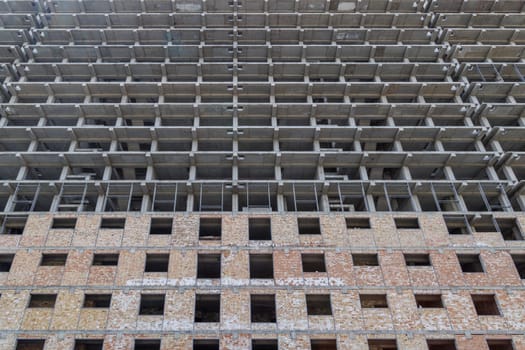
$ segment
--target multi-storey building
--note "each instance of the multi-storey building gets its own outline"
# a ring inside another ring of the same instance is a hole
[[[0,5],[0,311],[0,350],[226,350],[393,350],[525,350],[525,192],[525,1],[497,0],[1,0]]]

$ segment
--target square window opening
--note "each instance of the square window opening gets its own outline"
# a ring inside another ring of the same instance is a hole
[[[521,279],[525,279],[525,254],[513,254],[511,256],[517,271]]]
[[[195,339],[193,342],[193,350],[219,350],[219,340],[217,339]]]
[[[420,227],[418,218],[394,218],[395,225],[397,229],[419,229]]]
[[[467,273],[481,273],[485,272],[482,264],[480,258],[479,254],[458,254],[457,256],[462,272]]]
[[[22,235],[25,228],[26,220],[27,222],[27,217],[8,216],[4,218],[2,224],[3,230],[0,234],[17,235]]]
[[[169,254],[147,254],[146,257],[145,272],[168,272],[169,264]]]
[[[161,346],[161,340],[155,339],[136,339],[134,343],[134,350],[160,350]]]
[[[86,308],[108,308],[110,307],[111,299],[111,294],[85,294],[84,299],[83,307]]]
[[[439,294],[415,294],[414,297],[415,295],[416,304],[418,308],[443,308],[443,304],[441,295]]]
[[[221,218],[201,218],[199,228],[199,240],[221,240],[222,231],[221,222],[222,222]]]
[[[352,254],[352,259],[354,267],[355,266],[379,266],[378,255],[376,254],[363,253],[361,254]]]
[[[16,346],[16,350],[44,350],[45,343],[45,339],[18,339],[17,342]]]
[[[445,215],[443,216],[449,235],[457,235],[470,234],[471,230],[469,224],[464,216],[450,215]]]
[[[346,223],[346,228],[349,229],[370,229],[371,227],[370,218],[347,218],[345,219]]]
[[[428,350],[456,350],[456,346],[455,341],[454,339],[428,339],[427,342]]]
[[[490,315],[496,316],[500,316],[501,314],[498,307],[495,297],[495,295],[485,294],[474,294],[471,295],[477,314],[481,316]]]
[[[216,279],[221,278],[221,254],[198,254],[197,274],[197,278]]]
[[[515,350],[512,339],[487,339],[487,345],[489,349],[490,350]]]
[[[54,308],[56,302],[57,294],[31,294],[29,303],[28,308]]]
[[[504,240],[524,240],[523,234],[516,219],[514,218],[497,218],[496,221],[500,229],[501,234]]]
[[[273,254],[250,254],[249,258],[250,268],[250,279],[274,279],[273,260]]]
[[[311,342],[311,350],[337,350],[337,343],[336,339],[311,339],[310,344]]]
[[[275,295],[251,295],[251,301],[250,305],[251,315],[251,322],[258,323],[276,323],[276,318]]]
[[[360,303],[362,308],[388,308],[388,305],[387,298],[386,294],[360,294]]]
[[[249,240],[271,240],[271,218],[249,218]]]
[[[220,322],[220,294],[196,294],[195,311],[195,322]]]
[[[51,229],[75,229],[77,220],[76,218],[53,218]]]
[[[152,218],[151,221],[149,234],[152,235],[170,235],[172,232],[173,219],[171,218]]]
[[[321,233],[320,223],[319,218],[297,218],[299,234],[302,235],[320,235]]]
[[[164,311],[165,295],[163,294],[142,294],[140,304],[139,315],[163,315]]]
[[[100,226],[101,229],[124,229],[126,220],[125,218],[102,218]]]
[[[326,268],[324,254],[303,254],[301,255],[302,261],[303,272],[326,272]]]
[[[396,350],[398,349],[396,340],[394,339],[370,339],[369,338],[368,343],[369,350]]]
[[[252,346],[251,350],[278,350],[278,340],[276,339],[252,339]]]
[[[13,260],[14,260],[14,254],[0,254],[0,272],[9,272],[11,268]]]
[[[117,266],[118,264],[119,258],[119,254],[114,254],[100,253],[98,254],[94,254],[93,256],[93,260],[92,265],[95,266]]]
[[[431,263],[429,254],[404,254],[405,261],[407,266],[431,266]]]
[[[306,294],[307,314],[310,316],[328,316],[332,315],[331,299],[329,294]]]
[[[76,339],[75,342],[74,350],[103,350],[103,346],[104,342],[102,339]]]
[[[46,254],[42,254],[42,258],[41,261],[40,266],[65,266],[67,258],[67,254],[50,254],[44,253]]]

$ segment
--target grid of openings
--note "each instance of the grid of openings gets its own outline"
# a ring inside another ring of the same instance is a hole
[[[31,212],[147,212],[353,212],[357,211],[483,213],[524,211],[521,188],[524,164],[518,154],[524,150],[523,37],[522,1],[452,1],[396,0],[371,4],[352,1],[301,0],[237,1],[207,1],[175,2],[122,0],[78,1],[4,1],[0,26],[1,67],[0,74],[2,121],[0,177],[10,183],[0,193],[0,213],[26,215]],[[494,227],[508,240],[524,239],[521,233],[502,219]],[[399,218],[399,229],[416,229],[411,219]]]
[[[489,350],[516,350],[525,341],[521,333],[525,248],[525,3],[521,1],[479,0],[36,0],[0,0],[0,300],[6,311],[0,320],[0,347],[29,350],[65,347],[69,350],[192,348],[196,350],[218,350],[224,348],[332,350],[350,347],[384,350],[426,347],[430,350],[483,347]],[[407,316],[416,329],[404,329]],[[357,311],[362,326],[355,329]]]
[[[256,293],[250,293],[249,301],[250,319],[251,323],[275,323],[287,311],[278,308],[286,298],[281,295],[265,293],[262,290]],[[228,259],[221,261],[231,253],[225,251],[223,246],[219,249],[214,245],[207,249],[199,248],[195,252],[196,278],[217,279],[221,277],[222,263],[228,263]],[[253,250],[250,246],[244,253],[247,259],[250,279],[274,279],[274,253],[264,253],[274,250],[264,244],[262,249]],[[310,318],[329,317],[343,305],[339,295],[334,301],[330,293],[322,294],[317,291],[305,289],[304,296],[306,315]],[[194,323],[221,323],[221,293],[200,293],[195,294]],[[139,317],[155,317],[164,316],[166,307],[170,308],[174,306],[166,303],[166,294],[149,291],[141,293],[136,309]],[[453,249],[446,252],[436,250],[431,253],[438,264],[438,271],[442,264],[443,254],[456,255],[460,268],[464,273],[483,272],[486,256],[482,253],[456,253]],[[450,314],[449,296],[444,298],[440,293],[421,290],[413,293],[416,308],[433,314],[439,309]],[[364,314],[380,312],[386,312],[379,309],[391,308],[387,312],[398,313],[390,303],[389,296],[390,292],[369,291],[359,293],[359,303]],[[470,293],[474,312],[481,317],[503,316],[497,294],[477,293]],[[303,271],[313,273],[326,272],[327,260],[331,254],[315,253],[316,249],[309,249],[310,253],[300,254]],[[83,296],[82,309],[109,310],[112,305],[112,292],[99,293],[92,289]],[[365,274],[378,269],[369,269],[379,266],[379,255],[375,253],[353,253],[347,255],[347,260],[351,258],[356,272]],[[143,252],[145,259],[145,272],[168,272],[171,253]],[[423,253],[410,249],[401,255],[409,271],[434,271],[418,269],[420,267],[433,267],[428,251]],[[57,307],[58,294],[34,292],[29,298],[28,309],[52,309]],[[114,267],[118,264],[119,253],[93,253],[92,266]],[[43,253],[39,265],[50,266],[63,266],[71,253]],[[428,339],[429,349],[451,348],[455,344],[441,339]],[[503,253],[514,262],[518,276],[521,270],[522,254]],[[9,271],[14,259],[14,254],[5,254],[1,256],[4,262],[4,270]],[[508,347],[500,338],[491,340],[491,348]],[[387,251],[381,253],[388,262],[393,256],[400,256],[399,251]],[[76,344],[80,347],[85,346],[98,347],[98,341],[92,344],[84,343],[81,338]],[[207,289],[213,285],[202,284]],[[268,291],[262,283],[258,288],[263,288]],[[261,348],[267,345],[262,344],[256,345]],[[342,226],[347,226],[346,222],[341,222]],[[233,293],[239,293],[235,288]],[[386,339],[388,344],[392,339]],[[394,297],[394,303],[398,303]]]

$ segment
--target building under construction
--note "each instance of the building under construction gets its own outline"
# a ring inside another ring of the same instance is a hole
[[[0,350],[525,350],[525,0],[0,0]]]

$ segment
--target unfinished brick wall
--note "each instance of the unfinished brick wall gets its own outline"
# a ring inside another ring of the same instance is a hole
[[[22,236],[0,236],[1,254],[15,254],[9,271],[0,273],[2,288],[0,300],[0,349],[13,349],[17,339],[45,339],[45,349],[73,349],[75,339],[104,339],[105,349],[133,349],[134,339],[161,339],[161,349],[192,349],[193,339],[219,339],[222,349],[250,349],[251,339],[278,339],[279,349],[309,349],[311,339],[335,339],[338,349],[368,349],[369,339],[396,340],[398,349],[427,349],[427,339],[455,339],[457,349],[489,349],[485,339],[513,339],[515,349],[525,349],[525,289],[510,254],[525,253],[524,241],[506,241],[489,232],[466,235],[449,235],[441,214],[419,214],[419,229],[396,229],[393,218],[402,216],[376,213],[359,217],[370,218],[370,228],[347,228],[345,218],[360,216],[336,214],[310,214],[299,217],[319,218],[321,234],[299,234],[296,215],[219,215],[201,216],[222,218],[221,239],[199,239],[199,214],[175,214],[171,235],[149,234],[150,215],[127,215],[124,229],[99,229],[101,215],[79,215],[74,229],[50,229],[53,215],[30,215]],[[202,294],[220,294],[220,322],[194,322],[196,297]],[[250,298],[254,295],[275,295],[276,322],[251,322]],[[250,254],[273,254],[273,279],[250,279]],[[197,279],[198,254],[220,254],[220,279]],[[249,240],[249,217],[271,218],[271,241]],[[329,295],[331,307],[330,315],[308,315],[305,294]],[[142,294],[165,294],[162,314],[158,315],[139,315]],[[499,315],[478,315],[471,294],[494,296]],[[302,254],[323,254],[326,272],[303,272]],[[484,272],[463,272],[456,254],[479,254]],[[164,271],[145,272],[146,255],[170,254]],[[104,307],[83,307],[85,294],[111,294],[110,304]],[[386,295],[387,307],[362,308],[360,298],[363,294]],[[65,266],[40,266],[43,253],[68,253]],[[29,300],[35,294],[56,294],[55,307],[30,307]],[[415,295],[441,295],[442,307],[418,307]],[[429,254],[430,266],[407,266],[404,254]],[[118,254],[118,264],[93,265],[93,254]],[[377,267],[354,262],[353,255],[377,254]],[[517,215],[521,223],[525,216]]]

